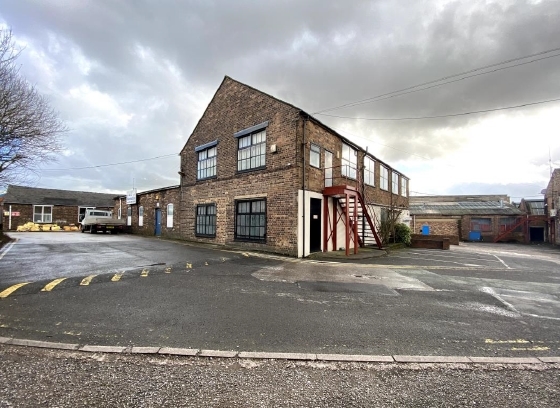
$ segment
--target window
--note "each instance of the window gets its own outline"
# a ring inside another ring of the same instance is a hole
[[[195,235],[200,236],[215,237],[216,233],[216,204],[205,204],[203,205],[198,205],[196,211],[196,224]]]
[[[243,136],[238,138],[238,171],[243,171],[265,167],[266,145],[266,128],[259,131],[245,136]]]
[[[38,223],[51,223],[52,221],[52,206],[47,206],[37,205],[35,206],[34,207],[34,213],[33,222]]]
[[[516,217],[501,217],[499,222],[500,226],[500,232],[504,232],[509,230],[520,221],[520,219]],[[522,232],[523,230],[521,225],[517,225],[511,232]]]
[[[388,169],[385,167],[381,165],[380,168],[380,188],[383,190],[388,190]]]
[[[492,230],[492,220],[489,218],[472,218],[471,221],[471,231],[491,232]]]
[[[168,204],[167,207],[167,228],[172,228],[173,226],[173,215],[174,209],[173,204]]]
[[[398,192],[399,185],[398,182],[398,174],[393,171],[392,174],[392,186],[391,190],[393,194],[398,194],[399,190]]]
[[[342,175],[351,178],[356,179],[357,159],[357,151],[344,143],[342,146]]]
[[[243,201],[236,201],[236,213],[235,238],[241,240],[259,241],[264,242],[266,239],[266,200],[262,199],[257,200]]]
[[[407,184],[407,179],[406,179],[403,177],[401,177],[401,195],[404,197],[408,196],[407,195],[407,191],[408,187]]]
[[[314,167],[320,168],[320,152],[321,150],[319,146],[314,144],[311,144],[310,149],[310,165]]]
[[[129,206],[127,209],[127,226],[131,226],[132,224],[132,207]]]
[[[216,176],[216,164],[217,146],[214,146],[198,151],[197,178],[199,180],[210,178]]]
[[[118,219],[121,219],[122,215],[122,211],[120,207],[118,209]]]
[[[138,219],[138,224],[141,228],[143,226],[143,222],[144,210],[143,206],[140,206],[138,210],[139,220]]]
[[[375,162],[370,158],[366,156],[365,158],[364,156],[364,182],[366,185],[375,186],[375,182],[374,169]]]

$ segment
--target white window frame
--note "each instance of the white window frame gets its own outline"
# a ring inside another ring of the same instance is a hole
[[[174,208],[173,203],[168,203],[170,204],[167,204],[166,223],[167,228],[173,228]]]
[[[364,183],[367,185],[371,186],[375,186],[375,161],[366,155],[364,158]]]
[[[399,190],[398,173],[394,172],[392,172],[392,178],[391,191],[393,194],[397,194],[399,193],[398,188]]]
[[[143,227],[143,220],[144,212],[144,208],[143,206],[139,206],[138,212],[139,216],[138,225],[139,227]]]
[[[130,206],[128,206],[127,211],[127,226],[131,226],[132,224],[132,207]]]
[[[403,177],[401,177],[401,194],[403,197],[407,197],[407,179]]]
[[[357,177],[357,150],[348,145],[344,143],[342,145],[342,150],[341,165],[342,163],[341,172],[342,176],[354,179],[358,178]]]
[[[383,190],[388,191],[389,187],[388,180],[389,182],[388,175],[388,168],[382,165],[380,165],[380,188]]]
[[[52,223],[53,207],[52,205],[34,205],[33,208],[33,222],[36,223]],[[50,213],[46,214],[45,212],[45,208],[50,208]],[[40,220],[36,220],[36,214],[40,214]],[[42,212],[38,213],[36,211],[36,209],[40,207]]]
[[[310,155],[309,162],[312,167],[320,168],[321,148],[318,144],[311,143],[310,148]]]

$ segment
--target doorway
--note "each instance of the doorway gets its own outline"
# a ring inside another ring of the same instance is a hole
[[[310,252],[321,252],[321,206],[322,200],[320,199],[310,198]]]
[[[160,208],[156,208],[155,211],[155,236],[160,236],[161,234],[161,221],[162,217],[161,210]]]
[[[544,242],[544,227],[531,227],[529,228],[530,238],[530,242]]]

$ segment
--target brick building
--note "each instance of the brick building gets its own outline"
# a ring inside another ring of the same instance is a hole
[[[545,194],[545,214],[547,215],[548,229],[548,241],[553,244],[560,245],[560,219],[559,215],[560,207],[560,169],[555,169],[551,175]]]
[[[114,211],[118,218],[123,218],[127,220],[128,230],[133,233],[144,235],[166,236],[169,237],[180,238],[179,227],[179,221],[175,216],[177,208],[180,203],[180,186],[177,185],[153,190],[145,191],[134,195],[133,203],[127,204],[127,196],[118,196],[115,202]]]
[[[418,234],[423,232],[423,227],[427,227],[430,235],[437,235],[453,237],[466,241],[478,237],[485,241],[509,241],[528,242],[528,229],[527,216],[522,210],[511,204],[508,195],[480,195],[472,196],[461,195],[457,196],[415,196],[410,198],[410,213],[413,232]]]
[[[38,188],[9,185],[6,193],[3,198],[3,231],[16,230],[18,226],[31,222],[39,224],[78,225],[86,210],[94,208],[112,210],[114,205],[114,194],[97,193],[77,191]]]
[[[407,177],[328,127],[299,108],[230,78],[225,77],[181,152],[180,205],[175,214],[179,221],[179,233],[184,239],[221,244],[234,244],[251,249],[259,249],[299,256],[306,256],[311,252],[344,249],[356,251],[360,245],[378,244],[377,234],[380,221],[390,211],[402,211],[402,216],[407,216],[409,181]]]

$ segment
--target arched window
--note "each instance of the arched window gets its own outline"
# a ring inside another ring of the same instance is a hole
[[[167,205],[167,228],[172,228],[173,226],[173,209],[174,211],[173,204],[171,204],[171,203]]]

